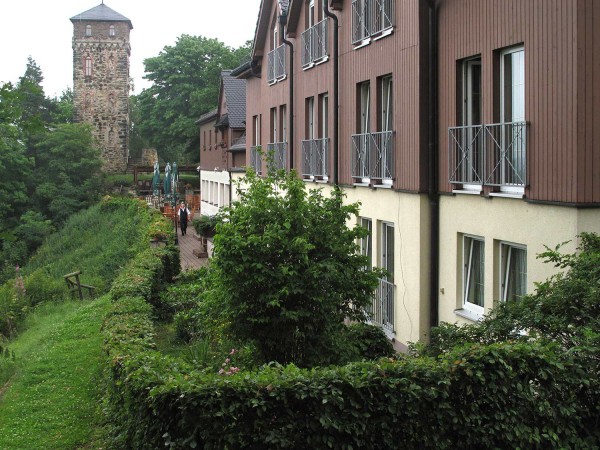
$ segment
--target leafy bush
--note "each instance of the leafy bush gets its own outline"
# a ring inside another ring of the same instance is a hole
[[[286,448],[434,448],[596,448],[600,447],[598,361],[600,338],[596,327],[599,318],[592,313],[597,306],[598,240],[594,236],[582,237],[582,253],[565,257],[550,254],[557,262],[568,263],[569,272],[552,278],[529,300],[536,309],[524,323],[532,324],[528,336],[520,329],[500,340],[500,330],[506,329],[501,311],[496,329],[492,324],[461,329],[445,325],[440,331],[445,343],[421,350],[435,355],[355,363],[337,367],[304,369],[272,363],[257,371],[236,373],[231,367],[238,362],[230,360],[220,375],[155,352],[150,310],[141,298],[125,297],[118,301],[104,328],[109,368],[108,401],[113,427],[113,448]],[[373,342],[362,348],[379,349],[379,336],[363,326],[348,329],[349,335],[362,336]],[[565,307],[555,293],[570,294],[582,311],[556,314]],[[554,337],[560,320],[569,329]]]
[[[206,237],[213,237],[216,231],[216,227],[218,220],[216,216],[212,216],[203,215],[196,219],[192,220],[192,224],[195,229],[197,234]]]
[[[560,245],[537,256],[567,271],[558,273],[547,280],[536,284],[536,292],[517,302],[502,303],[479,323],[460,327],[456,325],[444,324],[432,330],[431,344],[421,350],[424,354],[437,355],[448,351],[456,346],[466,343],[490,343],[510,341],[527,341],[533,339],[542,339],[559,343],[564,349],[574,349],[592,335],[600,332],[600,240],[600,236],[583,232],[580,237],[581,243],[576,254],[563,254],[559,253]]]
[[[343,329],[338,341],[342,352],[347,352],[346,361],[348,362],[364,360],[372,360],[384,357],[394,357],[395,351],[390,341],[380,327],[363,323],[353,323]],[[345,362],[343,359],[339,362]]]
[[[364,309],[372,300],[372,294],[382,274],[381,270],[365,270],[366,258],[358,252],[357,241],[368,231],[357,225],[349,229],[348,221],[358,213],[358,204],[343,205],[343,192],[335,187],[328,198],[318,189],[306,191],[303,181],[294,173],[276,172],[262,179],[250,170],[243,182],[248,190],[237,190],[240,200],[225,210],[217,228],[212,266],[216,274],[212,279],[212,295],[216,295],[225,306],[232,335],[244,341],[254,340],[265,362],[274,361],[309,366],[321,364],[335,349],[335,338],[341,329],[345,318],[360,321],[365,321]]]

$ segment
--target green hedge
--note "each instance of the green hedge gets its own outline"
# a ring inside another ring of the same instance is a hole
[[[291,366],[270,365],[253,372],[241,372],[228,376],[194,369],[184,361],[162,355],[155,349],[152,319],[156,311],[148,303],[158,301],[153,290],[169,271],[164,268],[173,261],[149,250],[127,267],[113,287],[114,306],[104,325],[107,360],[107,410],[112,426],[110,448],[194,448],[217,449],[229,448],[360,449],[415,448],[435,449],[456,448],[598,448],[600,444],[600,425],[597,412],[600,399],[597,334],[569,352],[557,344],[534,341],[470,344],[447,351],[437,357],[406,357],[307,370]]]
[[[104,327],[110,364],[110,399],[115,448],[336,448],[340,449],[377,448],[576,448],[597,446],[596,417],[590,417],[591,402],[598,400],[598,387],[588,385],[586,372],[575,360],[563,359],[555,347],[534,343],[507,343],[458,349],[439,358],[384,359],[376,363],[360,363],[324,369],[303,370],[292,366],[273,366],[251,373],[240,373],[227,377],[193,371],[185,363],[163,356],[153,349],[151,312],[138,297],[127,297],[118,302],[121,313],[114,312]]]

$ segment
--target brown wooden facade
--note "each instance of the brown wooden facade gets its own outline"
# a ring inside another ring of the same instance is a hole
[[[516,46],[523,46],[525,62],[525,119],[527,123],[527,183],[524,197],[533,201],[559,202],[570,204],[600,204],[600,115],[597,110],[600,103],[600,32],[597,26],[600,16],[600,3],[590,0],[510,0],[492,1],[464,0],[439,2],[439,85],[440,185],[443,192],[452,192],[452,187],[448,182],[448,128],[460,124],[460,64],[469,58],[478,57],[481,61],[483,123],[498,123],[498,63],[498,53],[504,49]]]
[[[380,290],[388,283],[393,303],[389,317],[378,320],[396,343],[427,339],[431,327],[441,320],[462,323],[477,320],[508,296],[508,251],[520,255],[520,295],[534,291],[534,283],[552,275],[552,270],[534,257],[547,245],[572,240],[583,231],[600,231],[600,30],[600,2],[592,0],[294,0],[262,0],[254,41],[251,68],[240,75],[247,79],[247,165],[255,165],[252,148],[286,141],[285,169],[295,169],[310,187],[330,186],[337,181],[345,190],[348,200],[361,202],[359,222],[372,231],[372,265],[385,267],[391,258],[393,275],[381,281]],[[477,247],[480,301],[475,315],[465,309],[471,302],[466,265],[476,260],[465,251]],[[285,52],[285,73],[274,74],[272,53],[283,45]],[[306,172],[308,149],[321,151],[327,161]],[[335,21],[323,11],[323,1],[337,19],[338,59],[334,53]],[[316,28],[317,45],[306,46],[306,33]],[[357,27],[357,17],[368,17],[370,26]],[[339,71],[338,88],[334,93],[336,63]],[[334,153],[337,148],[338,172],[335,178]],[[334,134],[337,107],[339,132]],[[307,48],[316,58],[307,62]]]

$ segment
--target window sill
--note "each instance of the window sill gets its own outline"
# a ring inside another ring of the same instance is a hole
[[[368,183],[353,183],[353,186],[360,187],[368,187],[371,185]]]
[[[356,50],[366,46],[370,44],[371,42],[371,38],[367,38],[357,43],[357,45],[353,47],[353,50]]]
[[[452,192],[454,194],[458,194],[477,195],[481,195],[481,190],[473,190],[457,189],[453,189]]]
[[[515,193],[507,192],[493,192],[488,195],[491,197],[498,197],[505,198],[520,199],[524,198],[524,193],[520,193],[514,192]]]
[[[376,184],[372,186],[375,188],[391,189],[393,187],[392,184]]]
[[[373,38],[373,41],[376,41],[392,34],[394,30],[393,28],[389,28],[385,30],[381,32],[382,33]]]
[[[478,322],[482,320],[484,315],[462,308],[459,309],[455,309],[454,312],[457,316],[470,320],[474,322]]]
[[[310,63],[309,63],[303,66],[302,69],[303,70],[305,71],[310,69],[316,65],[312,62]]]

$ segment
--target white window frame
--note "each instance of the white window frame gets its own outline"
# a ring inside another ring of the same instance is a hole
[[[278,115],[277,108],[275,107],[271,109],[271,126],[272,130],[271,141],[273,143],[277,143],[278,141],[278,119],[277,121]]]
[[[381,121],[381,131],[393,131],[393,82],[392,75],[387,75],[381,78],[381,109],[380,113]]]
[[[467,126],[480,125],[483,123],[483,112],[482,87],[483,77],[482,68],[483,70],[481,55],[464,61],[463,66],[463,125]],[[479,100],[478,104],[479,112],[479,119],[474,119],[473,103],[474,85],[474,67],[479,67]],[[482,191],[482,184],[478,183],[464,183],[462,189],[468,191]],[[465,129],[466,137],[463,142],[473,143],[477,131],[473,129]],[[469,156],[470,161],[476,160],[471,147],[471,153]],[[479,173],[479,177],[483,177],[483,173]],[[483,159],[483,153],[478,157]],[[482,166],[478,169],[482,172]],[[466,170],[470,169],[470,165]]]
[[[379,259],[381,268],[388,270],[389,273],[384,277],[385,280],[394,283],[394,271],[395,263],[394,259],[395,243],[395,228],[394,223],[385,221],[380,221],[380,229],[381,235],[379,240],[380,242],[380,257]],[[388,252],[389,237],[387,232],[391,229],[391,256]]]
[[[109,36],[112,37],[116,36],[116,32],[115,27],[114,25],[110,25],[109,28]]]
[[[526,295],[527,291],[527,247],[524,245],[501,241],[500,244],[500,271],[499,275],[500,285],[500,302],[512,301],[514,299],[507,299],[509,291],[509,286],[518,280],[512,279],[511,275],[512,267],[511,268],[513,252],[517,251],[524,251],[524,262],[525,266],[524,279],[522,282],[524,289],[523,295]]]
[[[329,100],[328,93],[326,93],[321,96],[321,138],[328,138],[329,131],[329,127],[328,120],[329,115],[328,111],[329,107]]]
[[[368,230],[368,235],[360,239],[359,245],[361,255],[366,256],[368,260],[366,268],[367,270],[371,270],[373,266],[372,237],[373,239],[373,228],[372,219],[364,217],[360,217],[359,220],[360,225]]]
[[[308,125],[307,129],[308,135],[306,139],[311,140],[315,139],[316,135],[315,128],[315,100],[314,95],[313,97],[309,97],[308,102],[307,109],[308,107],[307,116]]]
[[[525,121],[526,117],[525,102],[525,91],[526,87],[525,72],[525,50],[523,45],[503,49],[500,53],[500,121],[503,123],[508,123]],[[506,75],[506,58],[520,53],[522,56],[522,62],[518,76],[523,83],[512,83],[510,86],[510,93],[507,92]],[[511,102],[514,103],[514,86],[522,86],[522,98],[519,99],[522,103],[522,109],[521,113],[515,116],[513,112],[509,118],[506,107],[507,101],[507,95],[511,96]],[[508,193],[520,195],[524,194],[524,186],[508,186],[502,185],[499,191]],[[502,139],[507,140],[506,136],[502,133]],[[506,144],[503,144],[501,148],[505,148]]]
[[[462,280],[463,284],[462,297],[463,308],[478,315],[483,315],[485,310],[485,240],[483,237],[470,235],[462,235]],[[481,278],[480,283],[481,285],[482,305],[471,302],[469,297],[471,285],[474,280],[472,271],[473,267],[474,247],[474,242],[479,242],[482,253],[480,257],[480,264],[484,265],[480,268]]]
[[[85,34],[86,37],[91,37],[92,35],[92,29],[91,25],[86,25]]]
[[[281,105],[280,108],[281,131],[281,142],[287,142],[287,110],[286,105]]]
[[[360,99],[361,115],[360,134],[365,134],[370,132],[370,83],[371,82],[367,81],[360,84]]]

